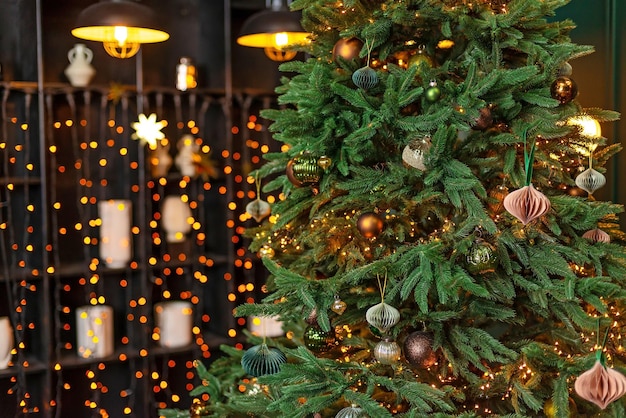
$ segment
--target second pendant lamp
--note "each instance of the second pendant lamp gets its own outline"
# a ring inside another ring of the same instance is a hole
[[[245,21],[241,29],[237,42],[239,45],[251,47],[263,48],[267,56],[274,61],[287,61],[292,59],[296,56],[296,51],[291,50],[290,46],[307,42],[310,34],[303,29],[300,23],[301,13],[290,11],[286,0],[271,0],[271,6],[270,8],[254,14]]]

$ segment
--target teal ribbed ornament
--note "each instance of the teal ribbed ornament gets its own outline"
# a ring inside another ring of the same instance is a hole
[[[241,364],[245,372],[250,375],[256,377],[272,374],[279,372],[281,365],[285,363],[287,359],[283,352],[276,348],[270,348],[264,343],[252,347],[245,352],[241,360]]]
[[[356,86],[365,90],[375,87],[379,81],[378,75],[377,75],[375,70],[368,66],[366,66],[356,70],[352,76],[352,81]]]

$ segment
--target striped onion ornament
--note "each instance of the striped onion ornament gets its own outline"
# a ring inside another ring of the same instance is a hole
[[[369,308],[366,313],[366,319],[369,324],[377,328],[380,332],[384,334],[392,327],[398,323],[400,318],[400,312],[394,307],[387,304],[384,301]]]
[[[592,194],[606,184],[606,180],[605,176],[601,173],[592,168],[588,168],[577,176],[575,180],[577,186],[590,194]]]
[[[346,407],[340,410],[335,416],[335,418],[368,418],[368,415],[362,410],[364,409],[351,405],[353,406]]]

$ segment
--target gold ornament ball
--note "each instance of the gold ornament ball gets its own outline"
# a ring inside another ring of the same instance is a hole
[[[407,63],[408,68],[415,66],[419,68],[425,66],[429,68],[433,68],[433,61],[431,57],[427,55],[424,48],[419,48],[416,54],[410,56]],[[418,73],[419,75],[419,70]]]
[[[362,48],[363,48],[363,42],[357,38],[354,37],[350,38],[343,38],[338,40],[335,44],[332,51],[333,60],[337,63],[339,57],[347,61],[358,59]]]
[[[190,408],[190,418],[196,418],[209,417],[211,412],[209,408],[209,404],[205,401],[198,400],[194,400]]]
[[[367,212],[362,214],[358,217],[357,224],[357,228],[361,234],[366,238],[375,238],[382,232],[384,227],[384,223],[381,217],[377,214],[373,212]]]
[[[326,156],[322,156],[318,159],[317,163],[319,167],[326,171],[331,165],[332,164],[332,160],[330,157]]]
[[[322,173],[322,169],[318,164],[317,158],[305,154],[293,158],[287,163],[286,172],[287,177],[292,184],[297,187],[300,187],[304,185],[313,185],[319,182]]]
[[[566,104],[573,100],[578,94],[578,89],[577,84],[571,78],[564,76],[559,77],[552,83],[550,91],[553,98],[557,100],[562,104]]]
[[[347,304],[338,297],[337,296],[331,306],[331,310],[336,313],[336,314],[341,315],[344,313],[347,308]]]
[[[546,418],[554,418],[561,417],[564,415],[557,415],[557,411],[552,399],[548,399],[544,404],[543,410]],[[573,399],[569,398],[568,402],[569,408],[568,418],[573,418],[577,417],[578,413],[576,405]]]

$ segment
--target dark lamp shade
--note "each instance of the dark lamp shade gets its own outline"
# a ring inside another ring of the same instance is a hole
[[[134,53],[123,56],[128,57],[136,53],[140,44],[161,42],[169,39],[169,34],[159,27],[157,16],[153,10],[141,4],[124,0],[112,0],[99,2],[88,7],[79,14],[76,25],[71,31],[72,35],[78,38],[92,41],[103,42],[108,53],[115,56],[111,51],[117,48],[134,50]]]
[[[307,43],[308,39],[309,33],[305,32],[300,23],[300,13],[281,10],[277,11],[269,10],[265,10],[253,15],[247,20],[244,23],[237,41],[239,45],[251,47],[282,49],[297,44]]]

